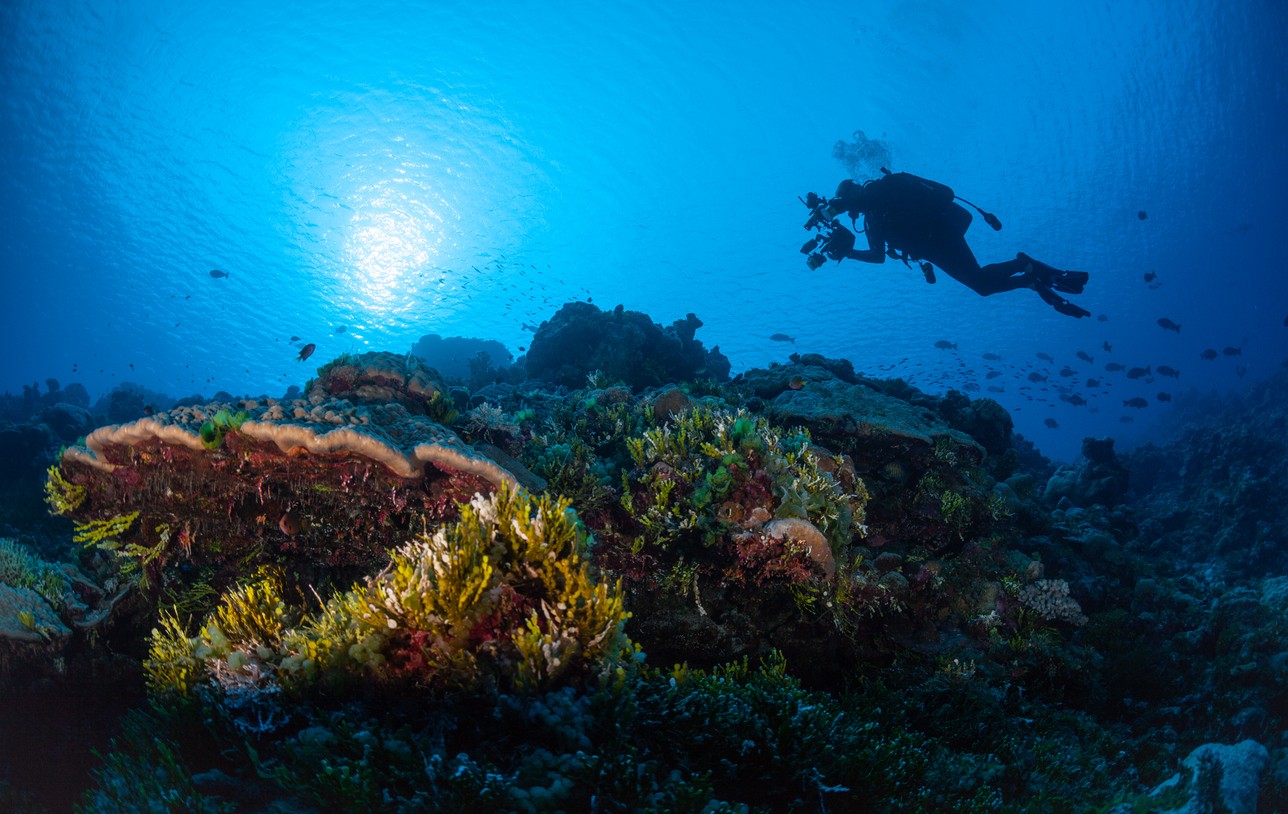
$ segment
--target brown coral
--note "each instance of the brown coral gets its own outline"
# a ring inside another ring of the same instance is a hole
[[[64,479],[87,490],[87,500],[70,514],[77,522],[105,521],[138,510],[140,515],[118,542],[155,552],[155,570],[177,557],[232,570],[239,558],[264,559],[297,558],[315,566],[369,565],[424,524],[454,517],[456,503],[516,480],[506,469],[467,445],[450,430],[397,404],[355,406],[348,401],[315,398],[287,403],[248,402],[180,408],[129,424],[99,428],[87,437],[85,447],[66,450],[60,463]],[[234,428],[203,444],[202,425],[218,421]]]

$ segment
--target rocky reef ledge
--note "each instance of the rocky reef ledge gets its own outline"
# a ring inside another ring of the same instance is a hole
[[[68,691],[74,676],[107,675],[132,706],[82,800],[85,811],[141,810],[162,799],[185,811],[486,810],[904,811],[1256,810],[1285,799],[1278,627],[1256,621],[1284,618],[1283,579],[1228,585],[1250,562],[1229,534],[1215,556],[1166,523],[1202,507],[1193,482],[1230,474],[1191,465],[1178,479],[1148,467],[1209,443],[1197,429],[1179,446],[1120,456],[1109,439],[1086,439],[1082,462],[1057,470],[1016,433],[1000,405],[959,393],[925,394],[897,379],[868,378],[845,361],[807,354],[735,377],[695,340],[693,315],[666,329],[624,311],[570,305],[538,329],[530,354],[488,381],[446,380],[413,356],[376,353],[334,359],[293,397],[199,401],[100,427],[61,453],[46,475],[45,500],[65,520],[76,563],[61,564],[15,540],[0,545],[0,685]],[[1280,469],[1259,463],[1245,473],[1231,513],[1242,521]],[[0,803],[35,805],[1,784]],[[1264,549],[1272,531],[1257,526],[1247,537]],[[1180,495],[1181,508],[1158,509],[1159,494]]]

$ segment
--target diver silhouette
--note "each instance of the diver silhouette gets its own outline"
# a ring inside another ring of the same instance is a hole
[[[807,255],[817,247],[820,251],[810,256],[809,267],[816,268],[824,262],[820,254],[838,261],[845,258],[880,264],[888,257],[906,262],[919,261],[928,282],[934,283],[933,269],[926,261],[983,296],[1024,288],[1033,289],[1059,313],[1080,318],[1091,314],[1055,293],[1081,294],[1089,276],[1086,272],[1057,270],[1020,252],[1015,259],[981,266],[964,238],[974,216],[955,201],[960,201],[976,208],[993,229],[1000,230],[1001,223],[995,216],[958,197],[946,185],[906,173],[891,173],[882,167],[883,177],[861,184],[849,179],[840,182],[834,197],[826,201],[812,192],[806,204],[814,211],[805,228],[824,227],[824,233],[801,249]],[[844,211],[855,221],[862,214],[869,246],[868,250],[855,250],[855,234],[834,218]]]

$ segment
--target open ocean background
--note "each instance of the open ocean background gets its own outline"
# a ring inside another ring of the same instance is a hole
[[[1288,117],[1288,5],[1280,2],[710,3],[364,3],[10,2],[0,3],[0,341],[0,392],[51,379],[83,383],[95,398],[126,380],[176,397],[217,392],[276,396],[343,351],[406,350],[425,333],[499,339],[518,356],[535,326],[572,298],[643,311],[665,325],[693,311],[705,322],[696,337],[728,354],[735,372],[807,351],[848,358],[868,375],[902,376],[931,393],[954,387],[999,400],[1044,454],[1070,460],[1084,435],[1114,435],[1124,447],[1163,432],[1203,394],[1245,386],[1278,369],[1288,350],[1288,287],[1282,243],[1288,164],[1283,125]],[[1026,290],[983,299],[945,276],[931,288],[914,269],[844,262],[809,272],[801,254],[804,192],[830,193],[849,172],[878,170],[834,158],[836,142],[871,144],[873,162],[936,179],[1001,217],[1006,228],[995,234],[977,217],[968,237],[982,264],[1025,252],[1058,267],[1090,271],[1085,320],[1063,318]],[[1103,369],[1106,362],[1178,368],[1181,378],[1130,379]],[[295,361],[302,343],[318,345],[313,360]],[[1160,329],[1160,316],[1182,324],[1180,334]],[[1149,400],[1145,410],[1121,406],[1136,395]]]

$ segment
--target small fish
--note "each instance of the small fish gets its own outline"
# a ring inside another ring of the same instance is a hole
[[[1076,352],[1076,357],[1090,364],[1094,363],[1094,358],[1090,355],[1083,351],[1080,350]]]
[[[1156,320],[1156,323],[1165,330],[1173,331],[1179,334],[1181,330],[1181,325],[1166,317],[1163,317]]]
[[[1048,354],[1043,352],[1040,352],[1035,355],[1039,359],[1045,361],[1049,363],[1054,363],[1054,358]]]
[[[288,511],[281,516],[278,526],[280,531],[288,537],[294,537],[301,533],[303,529],[303,523],[300,517],[292,511]]]
[[[1112,351],[1112,345],[1107,340],[1102,343],[1103,348],[1107,353]]]
[[[1228,347],[1223,348],[1222,353],[1223,355],[1228,357],[1241,355],[1243,349],[1239,348],[1226,346]]]
[[[804,388],[805,384],[805,380],[799,376],[793,376],[788,383],[788,387],[793,390],[800,390]]]
[[[1163,402],[1169,402],[1173,399],[1170,394],[1166,392],[1158,392],[1157,397],[1158,401]]]
[[[534,326],[527,323],[521,323],[521,329],[526,331],[535,332],[538,330],[537,326]]]
[[[1087,404],[1086,399],[1077,394],[1062,395],[1060,397],[1061,400],[1074,406],[1083,406]]]
[[[336,327],[334,332],[337,334],[341,334],[345,333],[347,329],[345,325],[341,325]]]
[[[145,404],[143,410],[146,416],[150,416],[155,414],[156,410],[154,406],[150,404]]]
[[[1097,316],[1097,321],[1103,323],[1109,321],[1109,317],[1105,314],[1101,314]]]
[[[1217,351],[1211,348],[1208,348],[1200,353],[1200,357],[1206,360],[1211,360],[1215,359],[1219,355]]]
[[[1000,371],[993,370],[986,373],[986,378],[991,379],[996,378],[1004,374]]]
[[[1047,376],[1035,371],[1029,373],[1027,377],[1029,381],[1037,383],[1045,382],[1047,380]]]
[[[1098,378],[1088,378],[1085,382],[1086,386],[1090,388],[1095,388],[1099,387],[1101,382]]]
[[[953,343],[946,340],[939,340],[934,343],[934,347],[943,350],[951,349],[956,350],[959,346],[955,343]]]
[[[1240,365],[1236,367],[1236,374],[1241,378],[1243,378],[1247,372],[1248,368],[1247,365]]]
[[[1148,402],[1143,398],[1139,397],[1135,397],[1131,399],[1122,401],[1124,406],[1130,407],[1138,409],[1142,409],[1148,406]]]
[[[1076,371],[1068,366],[1064,366],[1059,372],[1060,377],[1070,377],[1076,375]]]
[[[1166,365],[1158,365],[1155,369],[1160,375],[1176,379],[1179,379],[1180,374],[1179,370]]]
[[[781,333],[776,333],[769,337],[770,341],[795,343],[795,338]]]
[[[1151,368],[1147,366],[1143,368],[1138,367],[1127,370],[1127,377],[1130,379],[1136,379],[1145,377],[1151,375]]]
[[[1112,362],[1105,365],[1105,370],[1109,372],[1119,372],[1125,370],[1125,365],[1116,362]]]
[[[302,347],[299,352],[298,361],[303,361],[310,357],[316,349],[316,345],[313,343],[309,343]]]
[[[991,353],[984,353],[982,359],[989,361],[1001,361],[1002,357],[998,354],[989,352]],[[1288,319],[1286,319],[1286,324],[1288,324]]]
[[[292,335],[289,339],[290,342],[295,342],[300,341],[301,338],[297,336]]]
[[[518,349],[522,352],[526,352],[527,349],[526,346],[519,346]]]
[[[1059,429],[1059,424],[1055,419],[1051,418],[1047,418],[1043,421],[1045,426],[1051,429]]]
[[[892,461],[882,466],[880,472],[884,479],[901,482],[907,479],[907,472],[905,466],[899,461]]]
[[[1151,271],[1144,274],[1143,276],[1145,283],[1151,283],[1156,280],[1158,276],[1156,272]]]
[[[209,272],[210,277],[218,279],[221,278],[226,278],[230,277],[228,272],[217,269],[214,269]]]
[[[989,392],[996,393],[1001,393],[1005,392],[1005,387],[1001,385],[990,385],[985,389]]]
[[[1144,210],[1140,210],[1137,215],[1139,220],[1143,221],[1148,218],[1147,212]]]

